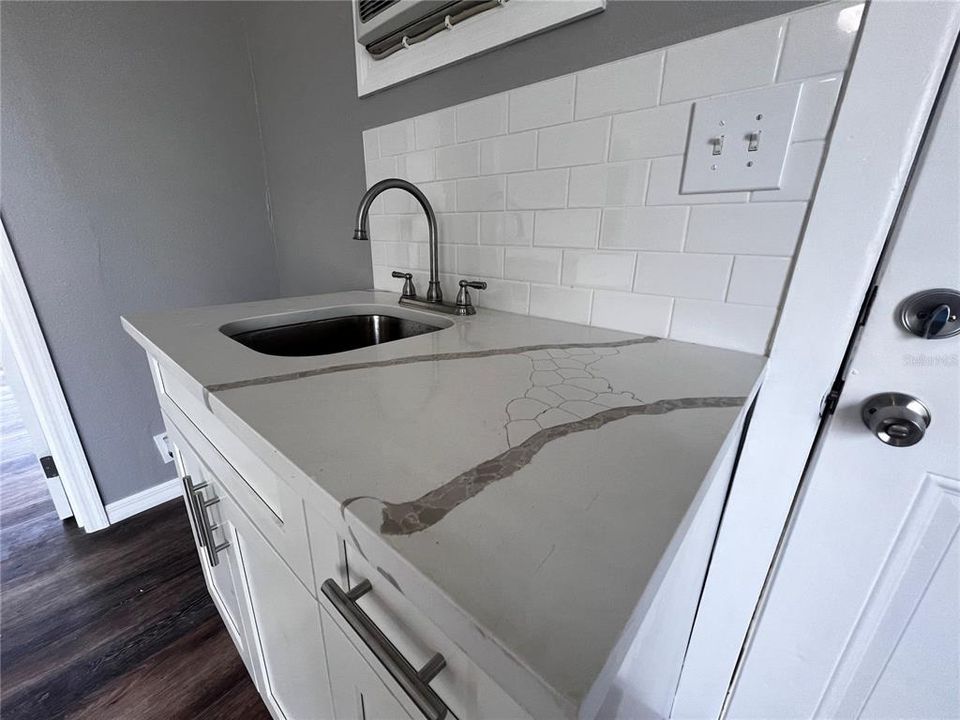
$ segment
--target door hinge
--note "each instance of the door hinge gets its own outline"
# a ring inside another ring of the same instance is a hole
[[[821,418],[833,414],[837,407],[845,382],[844,380],[838,378],[833,385],[830,390],[824,398],[823,407],[821,414]]]
[[[39,461],[47,479],[51,479],[59,476],[58,470],[54,461],[53,457],[48,455],[39,458]]]
[[[871,311],[878,292],[878,285],[874,284],[868,291],[858,317],[856,327],[860,328],[865,325]]]

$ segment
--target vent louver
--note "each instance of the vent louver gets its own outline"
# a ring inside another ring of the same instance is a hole
[[[359,20],[364,23],[391,6],[400,1],[398,0],[359,0],[358,7]]]

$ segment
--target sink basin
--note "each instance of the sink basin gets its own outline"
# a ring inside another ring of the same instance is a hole
[[[221,332],[247,347],[260,353],[276,356],[296,357],[324,355],[343,352],[434,332],[449,326],[429,323],[420,318],[403,317],[374,310],[365,312],[361,310],[345,314],[302,319],[302,312],[235,322],[221,328]]]

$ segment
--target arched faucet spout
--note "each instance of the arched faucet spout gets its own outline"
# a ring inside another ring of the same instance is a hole
[[[433,303],[442,303],[442,293],[438,276],[438,233],[436,216],[429,201],[422,191],[413,184],[406,180],[398,178],[389,178],[377,182],[366,191],[360,201],[357,212],[355,228],[353,238],[356,240],[369,241],[368,229],[368,217],[370,208],[375,198],[387,189],[399,189],[410,193],[419,203],[427,218],[429,233],[429,258],[430,272],[429,283],[426,301]]]

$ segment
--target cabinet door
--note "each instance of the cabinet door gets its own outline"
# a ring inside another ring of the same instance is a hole
[[[243,578],[245,596],[250,608],[253,641],[258,661],[260,692],[273,717],[284,720],[324,720],[333,717],[320,611],[315,599],[252,524],[244,518],[233,525],[233,540],[238,552],[239,569]]]
[[[185,442],[175,440],[174,453],[180,471],[184,478],[184,497],[208,590],[221,616],[228,631],[247,667],[250,672],[250,656],[246,635],[246,624],[241,599],[236,548],[231,544],[216,552],[216,564],[211,563],[203,522],[215,528],[210,534],[216,546],[232,535],[232,519],[240,512],[219,485],[213,474]],[[217,499],[216,504],[206,504]]]
[[[332,618],[324,613],[324,625],[330,668],[330,680],[333,693],[333,701],[337,720],[405,720],[416,716],[408,712],[400,695],[394,695],[340,629]]]

